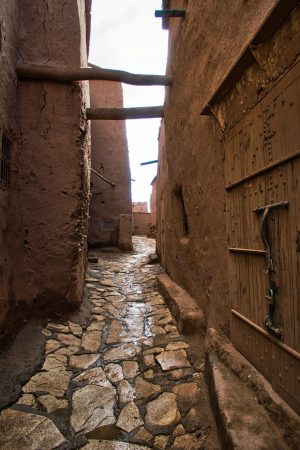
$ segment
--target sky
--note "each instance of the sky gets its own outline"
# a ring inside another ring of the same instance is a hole
[[[125,70],[134,73],[157,74],[164,74],[166,65],[168,32],[162,29],[160,19],[154,17],[154,11],[161,8],[161,0],[93,0],[92,13],[92,29],[89,61],[104,68]],[[131,172],[131,178],[135,180],[132,184],[132,201],[149,201],[151,190],[150,184],[156,174],[157,164],[145,166],[140,166],[141,162],[157,159],[158,147],[158,135],[160,123],[160,119],[126,120]],[[163,105],[164,101],[164,88],[158,86],[148,87],[123,85],[124,101],[124,107]]]

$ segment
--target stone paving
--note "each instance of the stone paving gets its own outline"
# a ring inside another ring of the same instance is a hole
[[[0,414],[0,448],[9,450],[24,449],[65,449],[82,448],[86,450],[109,449],[196,449],[207,448],[205,444],[211,426],[203,425],[198,409],[203,381],[202,367],[196,369],[190,345],[184,337],[179,335],[173,319],[162,298],[155,288],[155,276],[163,271],[158,264],[150,265],[148,254],[155,252],[155,241],[144,238],[134,238],[135,251],[131,253],[101,253],[99,260],[89,264],[86,286],[91,304],[91,319],[86,327],[71,321],[48,321],[43,330],[46,339],[44,366],[23,386],[23,394],[16,403]]]

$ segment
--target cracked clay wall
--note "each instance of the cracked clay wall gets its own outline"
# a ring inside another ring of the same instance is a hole
[[[7,236],[4,243],[0,232],[1,253],[9,250],[9,257],[4,274],[0,271],[9,287],[5,291],[1,282],[0,326],[3,334],[7,333],[10,323],[20,321],[25,310],[38,314],[45,310],[74,307],[81,302],[85,274],[86,252],[87,217],[89,193],[89,130],[83,114],[89,98],[87,82],[69,84],[39,81],[16,80],[15,71],[16,61],[24,63],[79,67],[87,64],[86,17],[85,0],[72,1],[48,0],[32,0],[10,1],[1,2],[0,9],[6,23],[6,50],[5,65],[1,65],[1,88],[10,95],[1,95],[0,111],[1,125],[8,121],[13,139],[11,185],[5,194],[0,193],[4,199],[8,224],[6,228]],[[9,275],[10,263],[13,268],[13,276]],[[3,72],[7,85],[3,86]]]
[[[115,121],[111,120],[99,121],[94,120],[91,125],[91,167],[104,177],[115,184],[115,186],[110,185],[93,173],[91,175],[92,182],[88,241],[90,246],[103,246],[114,245],[119,246],[124,250],[132,249],[131,216],[131,177],[130,173],[128,149],[125,121]],[[106,81],[90,81],[91,107],[110,107],[123,108],[123,93],[121,83]]]
[[[18,160],[17,149],[17,97],[16,93],[17,87],[17,79],[15,71],[15,66],[17,58],[17,44],[19,13],[18,0],[0,1],[0,117],[0,150],[2,154],[2,134],[5,133],[12,143],[11,156],[10,184],[8,185],[0,181],[0,300],[0,338],[11,329],[17,308],[20,314],[24,305],[18,303],[14,290],[18,275],[15,264],[22,254],[22,241],[23,237],[19,212],[20,208],[18,193],[17,164]]]
[[[186,9],[186,19],[169,19],[169,55],[167,72],[172,78],[172,87],[166,89],[166,103],[163,130],[160,143],[157,205],[158,227],[157,249],[162,263],[171,277],[194,297],[206,314],[208,325],[229,334],[229,316],[227,247],[225,209],[225,195],[223,171],[223,155],[220,138],[221,134],[216,121],[211,117],[199,115],[201,111],[217,88],[223,78],[246,43],[261,24],[276,1],[272,0],[247,2],[243,0],[210,1],[198,0],[171,0],[171,9]]]

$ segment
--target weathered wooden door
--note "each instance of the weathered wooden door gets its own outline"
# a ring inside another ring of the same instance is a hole
[[[294,409],[300,412],[300,214],[300,62],[288,72],[257,105],[225,135],[225,170],[227,201],[231,308],[231,334],[234,345],[261,371],[274,387],[290,404]]]

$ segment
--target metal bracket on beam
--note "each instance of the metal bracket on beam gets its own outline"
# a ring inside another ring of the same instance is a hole
[[[186,11],[184,10],[176,10],[167,9],[163,10],[156,10],[155,13],[155,17],[158,18],[166,18],[179,17],[184,18],[186,13]]]
[[[152,161],[148,161],[140,163],[141,167],[142,166],[153,164],[158,163],[158,160],[150,160]]]
[[[169,19],[174,17],[181,18],[185,18],[186,12],[185,10],[175,10],[167,9],[163,9],[161,10],[156,10],[155,13],[155,17],[158,18],[162,18],[162,28],[166,30],[169,28]],[[169,2],[166,4],[163,3],[162,7],[166,6],[168,7],[169,6]]]

